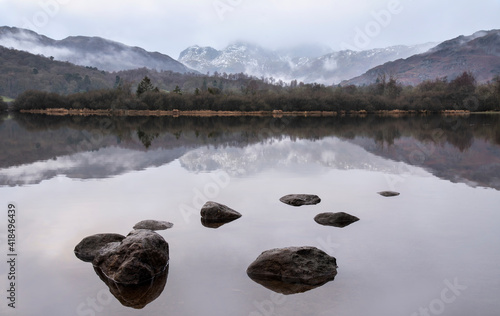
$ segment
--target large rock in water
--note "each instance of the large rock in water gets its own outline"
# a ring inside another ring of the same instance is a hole
[[[200,212],[202,218],[204,222],[223,223],[231,221],[236,219],[242,216],[240,213],[232,209],[225,205],[211,201],[207,201],[203,206]]]
[[[92,262],[99,250],[109,243],[114,242],[121,242],[126,237],[119,234],[109,233],[111,234],[97,234],[90,236],[86,237],[78,244],[76,246],[74,250],[75,255],[81,260],[87,262]]]
[[[315,216],[314,220],[319,224],[328,226],[341,227],[339,228],[345,227],[359,220],[359,218],[357,217],[344,212],[339,212],[337,213],[321,213]]]
[[[314,247],[288,247],[290,248],[275,249],[264,251],[247,269],[248,276],[256,282],[276,292],[284,294],[291,294],[303,292],[322,285],[334,279],[337,273],[337,266],[335,258]]]
[[[314,205],[320,203],[321,199],[316,195],[304,194],[289,194],[291,195],[287,195],[280,198],[280,201],[286,204],[294,206],[310,205]]]
[[[164,221],[150,220],[143,220],[133,226],[133,229],[147,229],[155,231],[158,230],[165,230],[173,227],[173,224],[169,222]]]
[[[115,282],[122,284],[132,284],[136,285],[151,281],[154,277],[164,272],[169,262],[169,247],[167,242],[158,234],[150,230],[134,230],[127,235],[121,242],[108,243],[105,247],[100,250],[93,260],[93,265],[101,270],[104,275]]]

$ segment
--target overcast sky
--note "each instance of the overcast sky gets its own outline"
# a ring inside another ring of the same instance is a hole
[[[462,35],[469,35],[479,30],[500,29],[500,0],[309,0],[305,1],[283,0],[143,0],[139,1],[113,0],[0,0],[0,25],[23,27],[55,39],[60,39],[75,35],[98,36],[117,41],[133,46],[139,46],[151,51],[159,51],[177,59],[182,50],[192,45],[209,46],[220,49],[237,40],[249,41],[272,49],[300,44],[320,43],[337,50],[348,48],[358,50],[402,44],[409,45],[433,41],[438,42]]]

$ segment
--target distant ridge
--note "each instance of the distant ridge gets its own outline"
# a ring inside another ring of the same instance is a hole
[[[387,77],[392,76],[400,83],[406,85],[415,85],[427,80],[433,80],[437,78],[446,77],[450,81],[466,71],[470,72],[474,75],[478,83],[485,83],[495,77],[500,75],[500,30],[492,30],[490,31],[479,31],[469,36],[462,36],[443,42],[425,53],[415,55],[405,59],[399,59],[395,61],[389,62],[371,69],[362,75],[349,80],[344,81],[341,85],[367,85],[376,81],[378,77],[385,75]]]
[[[75,36],[68,37],[62,40],[55,40],[29,30],[5,26],[0,28],[0,45],[8,48],[12,48],[46,56],[52,56],[57,60],[70,62],[77,65],[95,67],[101,70],[110,71],[117,71],[144,68],[177,72],[182,73],[195,72],[169,56],[156,52],[149,52],[141,48],[128,46],[117,42],[97,37]]]

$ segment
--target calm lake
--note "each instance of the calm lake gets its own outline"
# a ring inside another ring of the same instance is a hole
[[[0,281],[2,315],[263,315],[360,315],[406,316],[427,315],[467,315],[498,316],[500,307],[500,115],[472,115],[468,117],[419,116],[398,118],[382,117],[274,118],[270,117],[189,118],[181,117],[57,117],[23,115],[1,118],[0,125],[0,227],[1,252]],[[84,237],[99,233],[128,234],[136,223],[146,218],[174,222],[173,228],[157,232],[170,244],[170,260],[166,284],[160,296],[141,309],[123,306],[95,272],[91,263],[80,261],[72,251]],[[314,246],[337,258],[338,272],[335,280],[307,292],[287,295],[278,294],[248,278],[246,270],[262,251],[291,246]],[[8,308],[7,209],[10,202],[16,205],[16,309]],[[241,218],[216,228],[204,226],[200,220],[201,205],[210,200],[224,204],[243,214]],[[344,228],[317,225],[313,218],[322,212],[344,212],[357,216],[360,220]],[[291,193],[317,194],[323,200],[315,206],[293,207],[280,202],[278,198]],[[376,192],[389,190],[402,193],[395,197],[383,197]]]

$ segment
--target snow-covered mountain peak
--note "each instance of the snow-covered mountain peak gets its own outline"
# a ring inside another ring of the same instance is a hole
[[[320,45],[314,45],[310,47],[303,45],[288,49],[272,50],[247,42],[235,42],[220,50],[209,47],[192,46],[181,53],[179,61],[192,68],[202,72],[236,73],[243,72],[258,77],[272,77],[286,81],[297,80],[308,83],[315,82],[329,85],[358,76],[371,68],[387,62],[427,51],[434,44],[427,44],[412,46],[399,46],[361,51],[346,50],[335,52],[331,51],[328,47]]]

